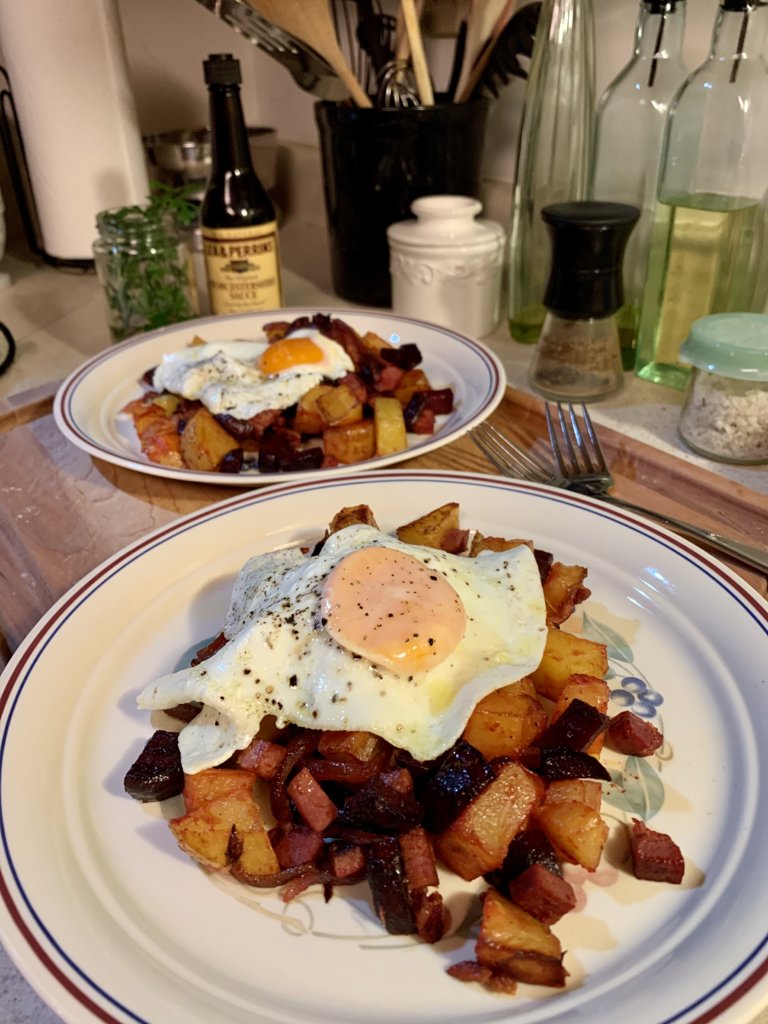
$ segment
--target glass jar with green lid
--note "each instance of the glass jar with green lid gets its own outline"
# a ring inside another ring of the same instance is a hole
[[[678,429],[684,441],[697,453],[719,461],[748,464],[768,463],[768,314],[724,313],[701,318],[695,321],[680,351],[680,361],[692,367]]]

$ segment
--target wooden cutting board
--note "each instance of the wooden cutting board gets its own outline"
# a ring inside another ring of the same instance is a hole
[[[239,488],[180,483],[125,470],[95,459],[71,445],[58,431],[50,413],[50,396],[29,394],[23,404],[0,401],[0,647],[0,668],[43,613],[82,576],[122,547],[179,516],[240,492]],[[616,477],[616,494],[639,503],[768,547],[768,498],[609,429],[600,428],[600,436]],[[542,402],[511,387],[490,421],[542,459],[548,458]],[[494,472],[493,468],[468,437],[401,465],[405,467]],[[760,592],[766,594],[766,578],[730,563]]]

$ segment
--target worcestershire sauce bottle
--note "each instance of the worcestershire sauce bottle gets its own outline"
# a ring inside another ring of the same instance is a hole
[[[212,149],[212,170],[201,209],[201,223],[206,271],[212,311],[215,315],[275,309],[282,306],[282,296],[276,219],[273,205],[253,168],[240,98],[240,63],[229,54],[212,54],[204,63],[205,80],[209,90]]]

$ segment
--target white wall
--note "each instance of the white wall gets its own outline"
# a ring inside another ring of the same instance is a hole
[[[193,0],[118,0],[127,48],[131,79],[143,132],[148,133],[204,125],[207,119],[206,94],[202,76],[202,61],[209,52],[233,52],[241,61],[244,79],[243,98],[247,120],[251,125],[268,125],[277,129],[281,141],[317,145],[312,106],[315,98],[301,90],[283,67],[236,33]],[[594,0],[598,40],[598,92],[602,90],[630,55],[638,4],[637,0]],[[486,155],[487,175],[502,181],[512,181],[517,133],[524,86],[520,80],[514,80],[495,103],[490,120]],[[690,69],[702,61],[707,53],[718,0],[688,0],[685,56]],[[440,65],[442,41],[430,44]]]

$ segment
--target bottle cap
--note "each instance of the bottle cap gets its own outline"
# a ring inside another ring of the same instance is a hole
[[[548,310],[566,319],[578,320],[599,319],[610,316],[622,306],[624,299],[622,275],[623,255],[631,232],[640,215],[638,207],[627,204],[584,200],[553,204],[543,208],[541,215],[549,230],[552,246],[551,270],[543,302]]]
[[[756,6],[756,0],[721,0],[720,7],[725,11],[745,12],[755,6]]]
[[[768,315],[757,313],[721,313],[700,318],[692,324],[689,335],[680,348],[680,361],[722,376],[747,381],[751,380],[763,382],[768,381]]]
[[[239,61],[230,54],[212,54],[203,62],[205,82],[208,85],[239,85],[242,81]]]

